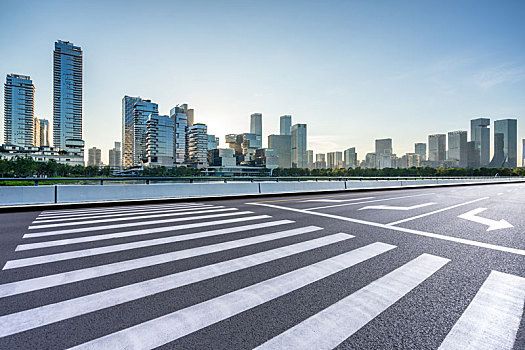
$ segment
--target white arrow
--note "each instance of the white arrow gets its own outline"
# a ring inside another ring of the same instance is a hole
[[[477,216],[476,215],[488,209],[486,208],[478,208],[465,213],[460,215],[457,217],[471,221],[489,226],[488,231],[502,229],[515,227],[507,221],[503,219],[498,221],[490,219]]]
[[[391,210],[406,211],[415,209],[428,206],[430,205],[437,204],[434,202],[430,202],[428,203],[405,207],[399,206],[379,205],[375,206],[366,206],[359,209],[358,210],[372,209],[381,210]]]

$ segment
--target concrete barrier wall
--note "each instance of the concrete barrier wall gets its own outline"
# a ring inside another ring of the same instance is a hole
[[[345,190],[345,181],[330,181],[332,182],[325,181],[321,182],[309,181],[304,181],[302,182],[263,182],[259,183],[260,187],[260,193],[264,194],[279,193],[295,192],[316,191],[339,190]]]
[[[36,204],[49,204],[55,202],[55,186],[8,186],[4,187],[0,187],[0,205],[13,205]]]

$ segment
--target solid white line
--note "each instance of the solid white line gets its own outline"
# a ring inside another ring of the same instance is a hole
[[[436,204],[435,202],[427,202],[429,203],[424,203],[416,205],[410,206],[396,206],[384,205],[366,206],[358,209],[358,211],[363,210],[370,210],[368,209],[377,210],[388,210],[403,211],[407,211],[417,209],[428,206]]]
[[[448,334],[439,348],[443,350],[456,349],[512,349],[523,313],[525,298],[525,278],[496,271],[492,271],[465,311]]]
[[[0,285],[0,297],[4,297],[56,286],[118,273],[169,262],[183,258],[206,254],[217,251],[217,247],[224,249],[226,248],[231,249],[238,246],[234,244],[251,244],[252,240],[248,239],[233,241],[194,248],[159,255],[133,259],[104,265],[97,266],[24,280],[3,284]],[[294,223],[294,221],[286,220],[239,226],[224,229],[195,233],[195,238],[214,236],[238,232],[249,231]],[[96,252],[91,252],[100,254],[134,249],[177,242],[177,236],[137,242],[121,244],[107,247],[97,248]]]
[[[251,214],[254,212],[248,211],[244,211],[242,212],[225,213],[219,214],[198,216],[190,217],[167,219],[157,220],[138,222],[109,225],[78,228],[62,230],[40,232],[34,233],[25,234],[22,238],[28,238],[43,237],[73,233],[96,231],[111,229],[117,229],[121,228],[142,226],[187,221],[230,216],[237,215]]]
[[[3,269],[9,269],[45,263],[79,258],[101,254],[104,254],[107,249],[111,253],[111,246],[107,247],[102,247],[86,249],[48,255],[12,260],[8,261],[5,265]],[[182,229],[200,227],[241,222],[252,220],[257,220],[271,217],[266,215],[260,215],[262,216],[247,217],[199,223],[177,226],[178,230]]]
[[[63,210],[51,211],[45,211],[40,213],[38,217],[45,217],[58,216],[71,215],[102,212],[117,211],[141,210],[143,209],[168,208],[179,208],[200,206],[206,204],[188,203],[183,204],[168,204],[160,205],[162,204],[150,205],[128,206],[121,206],[115,207],[111,206],[105,207],[98,207],[86,209]]]
[[[345,240],[353,237],[341,233],[271,250],[189,270],[112,289],[35,308],[11,314],[0,316],[0,337],[11,335],[28,330],[118,305],[166,291],[202,281],[262,264]]]
[[[235,208],[225,208],[221,209],[209,208],[204,208],[204,210],[193,211],[187,212],[180,212],[160,214],[155,213],[146,215],[137,215],[133,217],[126,217],[110,218],[91,220],[80,221],[70,222],[64,222],[31,226],[28,227],[29,230],[36,229],[49,228],[71,226],[76,226],[94,224],[109,222],[115,222],[156,218],[176,216],[210,213],[216,212],[235,211],[239,209]]]
[[[14,251],[20,251],[67,245],[72,244],[84,243],[117,238],[130,237],[154,233],[175,231],[187,229],[189,225],[181,225],[177,226],[174,226],[159,228],[112,233],[66,239],[34,243],[18,245]],[[156,241],[160,241],[173,242],[199,238],[207,236],[207,234],[198,233],[192,233],[157,239]],[[116,245],[117,247],[126,246],[131,246],[138,247],[149,246],[149,241],[140,241]],[[208,226],[227,223],[238,222],[229,220],[212,223],[204,226]],[[102,249],[107,252],[110,248],[116,246],[104,246],[96,249]],[[268,218],[271,216],[259,216],[258,219],[263,218]],[[223,232],[223,230],[210,231],[213,232]],[[255,220],[252,216],[250,220]],[[228,229],[223,229],[229,232]],[[250,217],[244,217],[247,219]]]
[[[424,217],[438,213],[448,210],[474,203],[491,198],[489,197],[485,197],[466,202],[461,203],[451,206],[426,213],[411,217],[397,221],[386,224],[388,225],[395,225],[406,222]]]
[[[382,243],[375,243],[284,274],[229,293],[186,308],[102,337],[80,345],[72,349],[121,349],[125,348],[144,349],[152,349],[176,340],[182,337],[245,311],[309,285],[394,248],[395,246]]]
[[[427,254],[424,254],[373,282],[361,289],[300,323],[261,345],[255,349],[333,349],[407,294],[432,275],[451,260]]]
[[[371,226],[382,228],[389,230],[397,231],[421,236],[449,241],[457,243],[499,251],[525,256],[525,250],[507,247],[460,238],[422,231],[400,227],[368,221],[319,212],[315,212],[308,210],[286,207],[263,203],[249,203],[254,205],[270,207],[272,208],[297,212],[305,214],[314,215],[324,217]]]
[[[341,204],[337,204],[333,205],[316,207],[312,208],[308,208],[307,210],[314,210],[330,208],[344,206],[356,205],[375,202],[386,201],[394,200],[399,199],[409,198],[423,196],[435,194],[436,193],[424,193],[422,194],[413,195],[394,197],[386,198],[382,198],[373,200],[358,202],[347,203]],[[256,203],[251,203],[254,204]]]
[[[362,198],[343,199],[313,199],[302,201],[305,202],[318,202],[337,203],[349,202],[353,201],[364,200],[376,198],[377,197],[360,197]]]
[[[77,215],[68,215],[64,217],[48,219],[49,218],[37,218],[31,224],[37,224],[54,222],[67,221],[87,219],[94,219],[108,217],[128,216],[132,215],[154,213],[180,212],[185,211],[189,212],[199,210],[217,208],[224,208],[224,206],[200,206],[202,207],[170,208],[163,208],[162,210],[156,209],[138,210],[122,212],[96,213]]]

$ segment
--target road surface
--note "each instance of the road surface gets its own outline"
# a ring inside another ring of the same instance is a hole
[[[492,185],[253,198],[51,210],[0,214],[0,349],[51,349],[66,348],[95,349],[131,348],[198,349],[331,349],[525,349],[525,184]]]

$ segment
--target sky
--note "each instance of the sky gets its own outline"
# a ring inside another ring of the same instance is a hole
[[[495,119],[518,118],[519,160],[525,128],[525,1],[395,1],[155,1],[79,1],[44,1],[0,0],[0,74],[18,73],[31,76],[35,85],[35,116],[52,120],[52,65],[54,42],[61,39],[82,47],[84,56],[83,135],[87,148],[95,146],[103,150],[103,161],[107,162],[107,152],[121,137],[121,101],[124,95],[140,96],[158,103],[160,114],[167,114],[174,105],[186,103],[195,110],[195,121],[208,124],[208,132],[220,137],[220,146],[225,148],[224,134],[249,132],[250,113],[263,113],[263,144],[267,143],[267,135],[279,133],[279,115],[292,114],[292,123],[306,123],[308,127],[308,148],[321,153],[356,147],[359,159],[374,150],[374,139],[393,138],[394,153],[399,156],[413,151],[415,142],[426,142],[429,134],[469,129],[469,120],[481,117]]]

